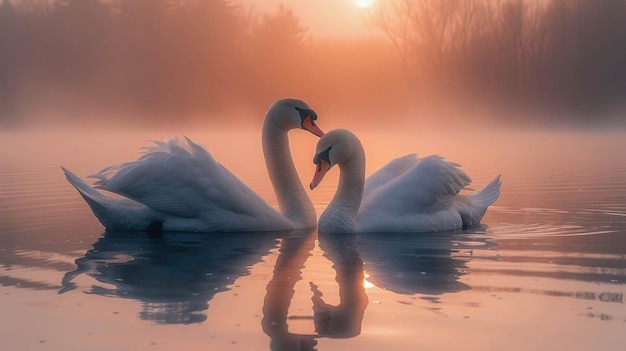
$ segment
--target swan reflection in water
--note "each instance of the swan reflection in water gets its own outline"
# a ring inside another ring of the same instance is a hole
[[[263,259],[280,240],[279,252],[271,280],[267,284],[263,308],[262,330],[270,337],[272,350],[314,349],[318,338],[347,338],[359,335],[368,301],[364,285],[365,267],[369,276],[367,280],[381,288],[402,294],[439,294],[467,289],[458,279],[463,273],[465,261],[461,256],[475,247],[485,248],[494,245],[478,236],[452,233],[418,234],[345,234],[341,235],[319,234],[311,230],[289,232],[201,234],[165,233],[157,239],[141,232],[106,232],[83,257],[76,260],[76,269],[65,274],[60,293],[79,288],[76,279],[85,274],[98,282],[87,288],[86,293],[139,300],[143,306],[139,318],[165,324],[188,324],[205,321],[209,303],[217,293],[227,291],[237,278],[249,274],[249,268]],[[325,257],[332,262],[339,291],[339,304],[334,306],[325,302],[321,291],[314,282],[310,282],[313,315],[311,319],[316,331],[311,335],[294,334],[289,331],[288,310],[295,292],[295,284],[302,279],[302,270],[315,245],[316,238]]]
[[[77,269],[66,273],[62,281],[61,293],[78,288],[74,280],[84,273],[103,284],[94,284],[85,292],[93,294],[134,299],[143,303],[139,318],[165,324],[187,324],[201,322],[207,318],[205,312],[209,306],[209,302],[217,293],[229,290],[228,286],[241,276],[247,275],[251,266],[260,261],[277,243],[277,239],[282,233],[273,232],[263,233],[188,234],[182,233],[165,233],[160,237],[150,237],[144,232],[119,232],[107,231],[82,258],[76,260]]]
[[[272,277],[267,286],[263,306],[262,330],[271,338],[270,344],[271,350],[313,350],[317,342],[315,341],[316,335],[290,334],[288,323],[288,310],[295,292],[295,284],[302,279],[302,270],[306,261],[315,245],[316,232],[304,230],[291,233],[283,238],[279,250],[279,255],[276,261]]]
[[[396,233],[392,234],[384,233],[359,233],[358,245],[359,253],[365,263],[365,268],[368,275],[368,281],[377,286],[398,294],[422,294],[436,296],[444,293],[457,292],[469,289],[467,285],[459,281],[460,277],[466,273],[467,269],[466,262],[475,258],[474,252],[479,252],[495,247],[497,244],[485,238],[482,227],[476,227],[466,231],[441,232],[433,233]]]
[[[352,337],[360,334],[363,317],[368,300],[364,284],[365,279],[362,260],[357,249],[357,234],[335,235],[319,234],[320,248],[324,251],[324,256],[330,260],[336,273],[335,279],[339,287],[339,304],[335,306],[325,303],[322,298],[322,292],[312,283],[310,284],[314,295],[312,299],[314,306],[314,319],[316,331],[322,335],[332,337]]]
[[[322,293],[314,282],[309,283],[311,288],[315,334],[299,334],[290,332],[288,310],[295,291],[294,287],[302,278],[302,272],[315,244],[315,233],[294,232],[282,241],[271,281],[267,285],[263,309],[262,330],[271,338],[270,347],[273,351],[302,350],[314,350],[319,338],[348,338],[358,336],[361,332],[364,315],[368,304],[368,298],[365,288],[366,270],[369,283],[398,294],[415,294],[430,295],[427,300],[437,299],[437,295],[465,290],[470,288],[459,281],[466,268],[465,262],[470,259],[474,248],[482,250],[496,245],[486,240],[478,228],[473,232],[423,233],[391,234],[387,233],[333,234],[318,233],[319,246],[326,258],[332,262],[339,291],[339,304],[334,306],[324,302]]]
[[[301,350],[313,350],[319,337],[342,338],[354,337],[360,334],[362,321],[368,300],[363,283],[364,279],[363,262],[359,257],[354,234],[330,236],[320,236],[320,247],[325,255],[333,264],[339,289],[340,303],[336,306],[325,303],[322,297],[322,293],[313,282],[309,283],[312,292],[313,318],[316,334],[298,334],[289,332],[288,317],[288,310],[295,291],[295,284],[302,279],[302,271],[315,244],[316,232],[294,232],[292,236],[286,237],[282,242],[272,278],[267,287],[264,301],[262,326],[265,333],[271,338],[270,347],[272,351]]]

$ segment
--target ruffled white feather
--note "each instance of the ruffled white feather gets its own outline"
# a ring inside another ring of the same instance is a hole
[[[81,193],[103,225],[109,229],[145,230],[152,221],[163,222],[164,230],[181,231],[261,231],[286,229],[292,227],[284,216],[279,213],[222,165],[218,162],[203,148],[186,137],[184,141],[177,138],[173,138],[165,142],[155,142],[154,146],[143,148],[144,155],[136,160],[108,167],[89,177],[97,179],[95,188],[116,193],[124,197],[122,200],[109,197],[92,188],[69,171],[64,169],[68,181]],[[127,212],[135,214],[131,216],[125,215]]]

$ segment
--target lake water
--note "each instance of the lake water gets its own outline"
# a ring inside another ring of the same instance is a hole
[[[136,150],[149,140],[183,132],[207,147],[215,157],[274,205],[275,201],[262,161],[259,131],[238,132],[229,129],[205,131],[75,131],[49,130],[0,131],[0,345],[2,350],[427,350],[621,350],[626,349],[626,132],[468,130],[460,131],[426,130],[384,131],[358,130],[368,155],[368,174],[387,160],[406,153],[439,154],[462,164],[478,188],[501,172],[503,183],[501,198],[488,210],[480,227],[448,233],[387,235],[318,235],[316,231],[248,234],[165,234],[163,239],[150,239],[145,233],[105,232],[76,191],[65,180],[58,166],[63,165],[83,177],[111,164],[136,158]],[[315,138],[303,132],[292,132],[292,144],[301,178],[307,185],[313,174],[312,156]],[[318,190],[310,192],[319,215],[334,193],[338,170],[333,170]]]

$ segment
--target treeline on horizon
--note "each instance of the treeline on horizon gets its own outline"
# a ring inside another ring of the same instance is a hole
[[[0,0],[0,124],[9,125],[58,114],[73,122],[113,116],[153,123],[190,120],[199,116],[263,110],[275,99],[289,95],[304,98],[317,108],[355,113],[383,112],[396,117],[410,111],[443,109],[463,112],[468,119],[474,110],[493,114],[504,121],[522,116],[561,116],[594,122],[623,110],[626,104],[626,0],[382,0],[371,12],[371,25],[377,26],[386,38],[314,38],[289,8],[281,7],[271,14],[259,14],[231,0],[58,0]]]

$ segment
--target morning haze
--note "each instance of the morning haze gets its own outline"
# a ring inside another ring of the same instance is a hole
[[[626,117],[626,0],[0,0],[0,330],[0,350],[165,350],[378,351],[382,350],[547,351],[626,350]],[[369,207],[369,224],[389,223],[382,233],[325,233],[324,225],[354,222],[355,210]],[[265,111],[277,98],[298,97],[314,108],[325,137],[301,114],[280,103],[263,128]],[[478,224],[461,219],[461,212],[480,213],[477,203],[491,203]],[[229,233],[172,232],[168,230],[208,230],[213,220]],[[262,233],[233,233],[266,218]],[[286,140],[283,128],[299,124],[315,132],[293,129]],[[334,127],[353,130],[363,148],[346,132],[330,132]],[[452,231],[426,232],[443,229],[441,221],[460,227]],[[278,230],[305,224],[320,230]],[[334,220],[318,221],[329,208]]]
[[[283,96],[299,97],[339,121],[357,116],[360,123],[379,119],[426,123],[444,120],[462,124],[484,121],[506,124],[574,122],[588,126],[623,120],[626,91],[626,2],[618,0],[543,1],[519,0],[395,0],[379,1],[362,11],[363,26],[379,34],[349,37],[318,35],[307,28],[320,27],[320,23],[305,23],[295,10],[285,5],[262,12],[246,1],[92,0],[0,0],[0,125],[4,127],[66,123],[74,125],[94,123],[147,126],[183,125],[188,123],[233,122],[252,119],[260,121],[269,103]],[[327,3],[319,12],[333,10]]]

